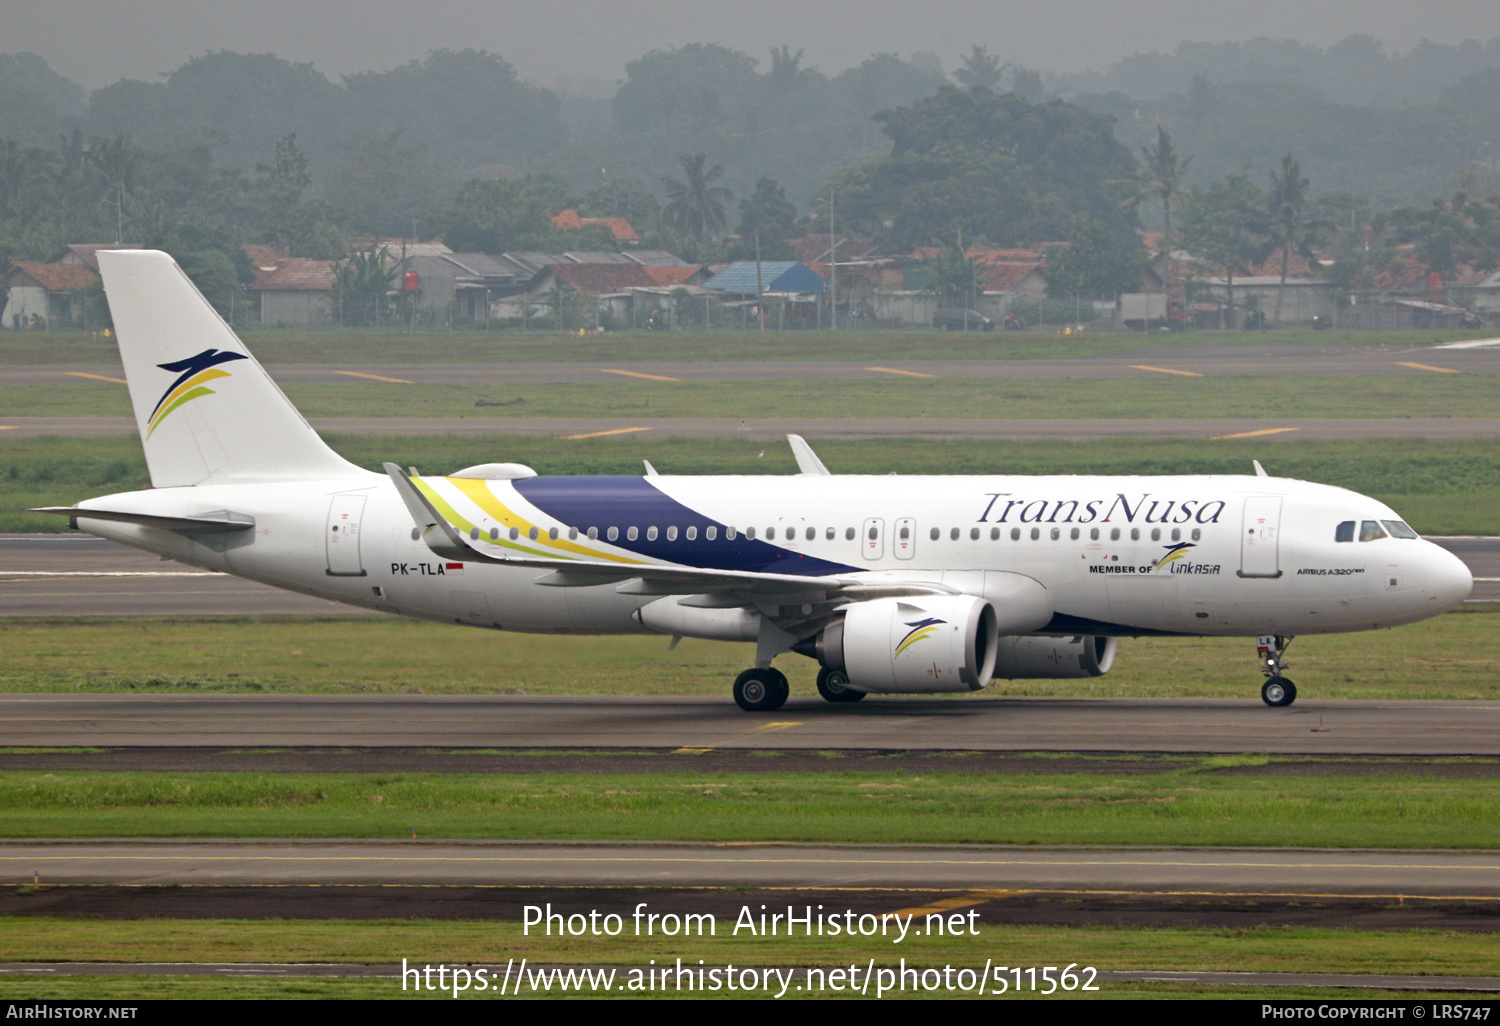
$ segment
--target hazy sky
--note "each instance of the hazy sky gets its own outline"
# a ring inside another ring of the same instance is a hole
[[[1197,0],[744,0],[733,3],[674,0],[357,0],[0,0],[0,52],[33,51],[88,89],[129,77],[149,80],[206,51],[272,52],[291,60],[311,62],[330,77],[355,71],[386,69],[442,47],[488,49],[508,59],[525,79],[543,85],[609,91],[629,61],[650,50],[693,42],[720,42],[760,57],[782,42],[806,51],[806,63],[833,74],[877,52],[936,52],[950,71],[971,43],[983,43],[1000,56],[1051,72],[1101,68],[1130,53],[1170,48],[1183,39],[1212,41],[1269,36],[1325,45],[1358,31],[1374,35],[1394,51],[1406,50],[1424,38],[1443,43],[1500,37],[1500,3],[1490,0],[1266,0],[1256,3]]]

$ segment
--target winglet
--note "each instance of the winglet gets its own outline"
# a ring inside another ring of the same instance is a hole
[[[823,476],[831,476],[830,472],[815,453],[805,439],[796,434],[788,434],[787,439],[791,447],[801,474]]]
[[[656,470],[649,460],[643,460],[643,462],[646,476],[659,476]]]
[[[1265,478],[1269,476],[1258,460],[1252,460],[1254,468],[1258,477]]]
[[[466,561],[490,561],[471,548],[457,531],[443,518],[403,471],[393,463],[385,462],[383,466],[417,526],[422,532],[422,537],[430,550],[444,559]]]

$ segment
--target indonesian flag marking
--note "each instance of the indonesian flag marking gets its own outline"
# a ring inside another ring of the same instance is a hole
[[[447,562],[445,565],[445,572],[448,574],[462,574],[464,569],[464,564],[460,562]]]

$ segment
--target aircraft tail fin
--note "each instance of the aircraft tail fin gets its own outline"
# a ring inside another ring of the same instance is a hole
[[[351,476],[360,472],[326,445],[168,254],[154,250],[99,251],[98,258],[137,423],[154,487]]]

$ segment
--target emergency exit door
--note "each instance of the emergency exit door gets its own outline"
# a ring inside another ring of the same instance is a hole
[[[883,520],[877,518],[865,519],[861,529],[860,541],[863,555],[866,560],[877,560],[882,558],[884,554]]]
[[[333,497],[329,510],[325,534],[327,566],[326,573],[331,576],[365,576],[366,572],[362,565],[360,550],[360,524],[367,497],[357,494],[341,494]]]
[[[1239,577],[1276,578],[1282,576],[1279,564],[1279,524],[1283,499],[1278,496],[1252,496],[1245,499],[1241,533],[1241,550],[1242,562]]]

